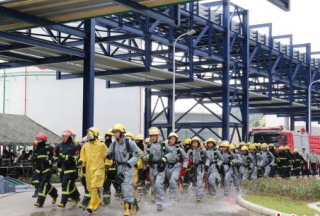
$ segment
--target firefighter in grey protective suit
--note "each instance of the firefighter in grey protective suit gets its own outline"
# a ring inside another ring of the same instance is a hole
[[[192,162],[192,167],[190,173],[189,171],[189,175],[191,175],[191,177],[193,184],[196,188],[196,198],[197,202],[201,202],[204,195],[203,192],[203,181],[205,169],[205,157],[206,151],[201,147],[201,143],[200,138],[196,136],[191,139],[192,148],[193,149],[188,152],[188,157],[191,158]]]
[[[234,162],[234,166],[232,168],[233,170],[232,177],[234,185],[237,191],[239,191],[240,185],[240,177],[239,168],[240,156],[238,152],[236,150],[236,146],[234,144],[230,144],[230,151],[232,154],[232,155]]]
[[[206,156],[205,171],[208,172],[208,181],[207,181],[209,189],[209,194],[211,195],[211,199],[214,199],[216,194],[216,183],[220,181],[220,176],[218,168],[219,168],[219,164],[221,165],[222,160],[223,162],[223,158],[220,152],[216,147],[217,143],[215,139],[211,138],[209,138],[206,142],[207,149],[206,154]]]
[[[170,133],[168,137],[168,149],[171,153],[166,156],[167,160],[167,165],[165,174],[167,179],[168,179],[169,185],[170,199],[173,201],[179,201],[180,199],[178,188],[178,182],[181,170],[181,168],[185,171],[188,167],[188,156],[187,154],[182,147],[178,144],[179,142],[179,138],[177,134],[175,133]],[[181,165],[182,162],[182,167]]]
[[[134,167],[139,159],[141,158],[142,154],[141,150],[137,146],[134,142],[125,137],[125,131],[126,133],[124,126],[120,124],[116,124],[113,128],[112,132],[114,133],[115,140],[109,147],[107,155],[107,159],[113,159],[117,166],[117,175],[115,178],[116,183],[121,185],[123,197],[125,211],[123,215],[125,216],[134,215],[139,209],[137,202],[134,197],[133,189],[132,187],[133,179]]]
[[[228,196],[230,194],[231,190],[231,183],[233,171],[234,161],[234,159],[232,154],[229,150],[230,146],[228,141],[222,141],[219,146],[220,146],[221,152],[223,159],[221,167],[222,176],[224,181],[224,196]]]
[[[250,172],[249,179],[252,180],[256,180],[257,178],[258,162],[262,157],[261,154],[258,153],[256,149],[256,146],[254,144],[250,144],[249,147],[249,153],[251,160],[252,168]]]
[[[157,210],[162,212],[163,208],[164,198],[165,193],[164,186],[165,174],[165,170],[168,154],[171,154],[167,150],[168,146],[164,143],[159,143],[158,137],[160,133],[158,128],[153,127],[149,129],[150,142],[151,144],[145,149],[144,154],[143,160],[150,163],[150,167],[149,174],[151,179],[152,185],[152,190],[155,197],[152,197],[152,201],[154,200],[157,205]]]
[[[249,151],[247,146],[242,146],[241,149],[240,159],[239,164],[240,168],[239,170],[240,176],[240,180],[243,181],[249,179],[251,171],[253,167],[252,166],[252,160],[250,154],[249,156]]]
[[[260,158],[258,162],[258,166],[261,167],[262,171],[262,174],[264,178],[269,177],[269,175],[271,170],[272,164],[273,166],[275,162],[275,158],[274,155],[270,152],[269,152],[268,148],[268,144],[264,143],[261,146]]]

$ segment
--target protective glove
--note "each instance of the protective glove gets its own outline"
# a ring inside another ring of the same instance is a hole
[[[81,160],[80,161],[79,159],[78,164],[80,167],[83,163],[83,161]]]
[[[107,155],[107,159],[109,159],[109,160],[114,158],[115,155],[114,152],[112,152]]]

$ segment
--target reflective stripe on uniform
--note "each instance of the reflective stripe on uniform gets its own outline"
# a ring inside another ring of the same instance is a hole
[[[76,170],[75,170],[67,170],[62,172],[65,174],[72,173],[76,172]]]
[[[38,155],[35,157],[40,158],[47,158],[49,156],[47,155]]]

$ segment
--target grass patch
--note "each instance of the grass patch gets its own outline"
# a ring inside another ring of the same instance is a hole
[[[247,195],[243,195],[243,198],[248,201],[255,204],[263,206],[267,208],[273,209],[277,211],[289,214],[294,214],[300,216],[304,215],[309,216],[314,216],[320,213],[308,207],[306,203],[299,201],[293,201],[287,198],[282,198],[266,196],[257,195],[249,194],[245,194]]]
[[[252,194],[256,195],[274,197],[282,199],[283,198],[289,198],[290,200],[300,202],[298,201],[309,202],[316,202],[320,201],[320,181],[316,179],[311,178],[305,179],[299,179],[293,178],[289,179],[271,178],[266,179],[262,178],[254,181],[246,181],[242,183],[242,186],[248,194]]]

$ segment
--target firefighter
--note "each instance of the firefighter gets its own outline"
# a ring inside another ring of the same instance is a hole
[[[144,161],[140,159],[137,164],[137,167],[139,167],[138,174],[137,189],[139,194],[145,194],[146,192],[145,186],[146,188],[147,170]],[[135,141],[137,145],[144,154],[145,145],[144,144],[144,140],[142,135],[139,135],[135,137]],[[140,165],[139,163],[140,160]]]
[[[102,187],[103,185],[105,174],[105,160],[107,151],[107,147],[99,139],[99,130],[95,127],[90,127],[87,132],[87,142],[83,146],[81,150],[80,159],[78,165],[85,164],[86,168],[86,185],[91,197],[89,206],[86,210],[90,213],[97,210],[101,203],[98,192],[98,189]]]
[[[144,152],[144,156],[143,160],[150,164],[150,169],[149,174],[151,179],[152,191],[152,201],[156,201],[155,202],[157,206],[157,211],[163,211],[164,196],[165,192],[164,191],[165,169],[166,161],[167,147],[164,142],[160,143],[159,140],[159,136],[160,132],[159,132],[158,128],[153,127],[149,129],[150,143]]]
[[[56,147],[56,157],[58,161],[61,165],[61,174],[62,194],[61,201],[58,205],[58,207],[65,208],[65,207],[69,197],[72,203],[72,207],[76,207],[77,204],[80,199],[80,195],[75,184],[75,182],[78,176],[77,173],[79,150],[78,146],[75,145],[72,138],[72,132],[69,130],[65,130],[62,135],[62,143]]]
[[[288,177],[287,173],[288,167],[290,164],[289,159],[290,161],[290,158],[286,152],[285,153],[285,148],[282,146],[279,147],[279,152],[278,154],[279,158],[278,167],[281,178],[286,178]]]
[[[117,168],[117,175],[114,180],[120,184],[121,184],[121,188],[124,204],[125,213],[122,215],[127,216],[131,214],[134,215],[139,209],[137,201],[134,197],[133,190],[132,186],[133,180],[134,167],[142,155],[141,151],[134,142],[130,141],[125,135],[126,130],[122,124],[115,124],[112,131],[116,140],[110,145],[110,148],[108,150],[107,159],[112,159],[116,162]]]
[[[184,176],[182,176],[182,180],[183,184],[182,182],[183,192],[185,193],[187,192],[190,184],[190,180],[189,171],[191,167],[192,162],[191,161],[189,157],[189,161],[188,168],[185,172]],[[188,154],[188,153],[191,149],[191,139],[185,139],[183,143],[184,147],[184,151]]]
[[[256,180],[258,177],[258,162],[262,156],[260,155],[262,154],[258,154],[257,151],[256,146],[254,144],[250,144],[249,149],[249,154],[251,159],[252,167],[250,174],[249,180],[250,179],[251,180]]]
[[[80,205],[79,206],[80,209],[86,210],[88,205],[89,205],[90,199],[91,197],[89,192],[87,188],[86,181],[86,169],[85,164],[81,164],[83,165],[80,165],[80,174],[81,182],[84,188],[85,193],[82,200]],[[84,136],[82,140],[82,146],[84,146],[87,141],[87,136]]]
[[[238,153],[234,144],[231,144],[230,147],[230,151],[232,154],[233,159],[234,163],[234,166],[231,168],[233,169],[232,176],[233,182],[235,187],[238,192],[240,188],[240,181],[239,166],[238,161],[239,163],[240,158]]]
[[[299,154],[299,150],[298,149],[294,149],[293,154],[294,161],[293,164],[293,172],[296,177],[299,177],[300,176],[301,168],[302,166],[305,162],[304,158]]]
[[[105,205],[109,205],[111,201],[111,183],[115,189],[115,197],[120,197],[121,195],[121,185],[118,185],[114,180],[114,179],[117,174],[116,165],[113,161],[113,160],[106,159],[105,161],[106,177],[103,186],[103,202]],[[113,136],[112,129],[108,129],[105,133],[105,145],[106,145],[108,149],[112,143],[112,138]]]
[[[244,145],[244,146],[241,147],[241,151],[239,165],[240,166],[239,171],[241,181],[242,181],[246,180],[250,178],[250,174],[252,170],[253,167],[252,162],[251,156],[249,155],[249,151],[248,147]]]
[[[192,161],[192,167],[190,171],[191,177],[192,175],[192,180],[196,188],[196,201],[198,202],[202,202],[203,196],[203,190],[202,188],[204,176],[206,157],[205,159],[206,152],[201,146],[201,142],[199,137],[196,136],[191,139],[192,148],[193,149],[188,152],[188,157],[190,157]]]
[[[53,156],[54,148],[51,146],[46,144],[47,139],[47,135],[44,133],[38,133],[36,136],[37,148],[36,148],[32,158],[31,157],[31,162],[35,163],[35,173],[32,182],[37,185],[36,187],[38,190],[38,195],[37,202],[33,205],[40,208],[42,208],[48,193],[52,198],[52,204],[55,204],[57,199],[58,195],[56,188],[50,184],[50,180],[52,172]]]
[[[278,172],[278,168],[277,164],[279,160],[279,157],[277,152],[276,152],[274,144],[270,144],[268,145],[269,149],[269,152],[272,153],[275,159],[274,163],[269,164],[271,165],[271,169],[270,172],[269,177],[275,177],[276,173]]]
[[[142,158],[140,158],[137,163],[134,167],[133,183],[132,185],[134,192],[135,200],[136,198],[137,202],[140,202],[139,197],[137,190],[137,185],[139,178],[139,174],[141,175],[142,170],[143,172],[144,167],[144,163],[142,159]],[[139,136],[134,137],[134,140],[139,149],[141,150],[142,156],[143,157],[144,147],[143,140],[143,136],[141,135],[137,135]]]
[[[289,146],[285,146],[285,153],[288,155],[289,159],[289,166],[288,164],[286,172],[287,178],[289,178],[291,173],[292,167],[294,160],[293,154],[291,152]]]
[[[36,168],[35,166],[36,164],[34,159],[36,158],[35,155],[37,154],[35,154],[37,147],[38,143],[37,140],[34,140],[33,143],[33,150],[31,155],[30,153],[29,161],[32,165],[33,174],[31,175],[34,177],[36,177],[35,172],[34,172]],[[32,198],[37,198],[38,196],[38,192],[39,180],[35,178],[34,180],[32,177],[32,182],[30,183],[34,186],[35,190],[33,196],[32,194]]]
[[[235,163],[234,160],[232,153],[229,151],[230,145],[228,141],[222,141],[220,144],[221,152],[223,159],[221,162],[220,167],[222,174],[223,183],[224,187],[224,196],[229,196],[231,191],[231,183],[233,171],[233,167]]]
[[[178,135],[175,133],[170,133],[168,137],[168,140],[169,144],[168,148],[171,153],[170,154],[166,156],[167,160],[167,165],[165,174],[167,179],[168,179],[170,192],[170,199],[173,201],[179,201],[180,199],[178,188],[178,182],[180,175],[181,168],[185,171],[188,167],[188,156],[186,152],[184,150],[179,144],[180,143]]]
[[[130,139],[132,141],[134,141],[134,135],[130,132],[126,132],[126,137]]]
[[[216,147],[217,142],[214,138],[209,138],[206,142],[207,147],[206,156],[205,171],[208,172],[208,181],[209,193],[211,197],[211,199],[214,199],[216,194],[216,183],[220,181],[219,166],[218,167],[219,160],[222,162],[223,158],[220,152]]]
[[[272,164],[276,163],[275,162],[275,158],[271,152],[269,152],[268,148],[268,144],[264,143],[261,146],[261,151],[260,153],[261,157],[258,164],[262,171],[262,176],[265,178],[269,177],[270,172],[271,170]]]

